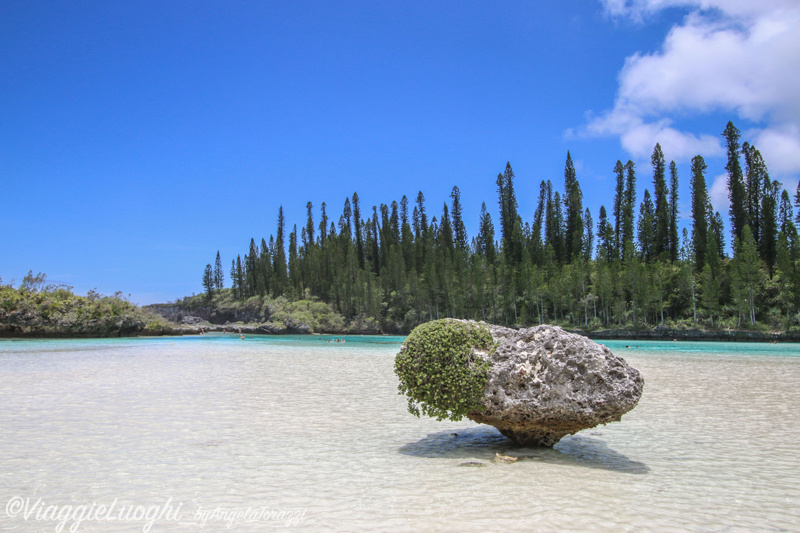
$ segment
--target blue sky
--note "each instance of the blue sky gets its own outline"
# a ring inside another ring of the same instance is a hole
[[[312,201],[316,216],[323,200],[336,221],[346,197],[357,191],[365,209],[423,191],[430,214],[439,214],[454,184],[461,189],[468,232],[474,236],[482,200],[496,212],[495,177],[511,161],[522,218],[531,220],[540,181],[549,178],[561,191],[566,153],[571,150],[585,198],[596,222],[601,203],[609,207],[613,196],[612,169],[618,159],[638,162],[639,198],[652,181],[649,156],[656,141],[680,167],[682,210],[688,211],[689,158],[700,153],[707,159],[714,205],[726,215],[721,133],[729,119],[763,152],[772,174],[794,192],[800,172],[800,37],[800,8],[791,0],[765,0],[754,6],[741,0],[571,0],[567,2],[312,2],[186,2],[44,2],[19,0],[0,4],[0,191],[0,278],[17,283],[31,269],[83,293],[93,288],[107,294],[120,290],[138,304],[169,301],[201,290],[201,272],[220,250],[225,268],[250,242],[274,233],[279,205],[283,205],[289,224],[304,224],[306,202]]]

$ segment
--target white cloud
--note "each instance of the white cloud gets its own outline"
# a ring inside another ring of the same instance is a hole
[[[719,131],[702,134],[681,131],[675,124],[681,117],[722,111],[765,126],[751,132],[754,136],[749,138],[762,152],[773,174],[790,175],[800,173],[800,66],[800,4],[795,0],[694,0],[601,0],[608,14],[642,20],[668,7],[684,7],[692,10],[681,23],[671,29],[659,51],[647,54],[637,53],[627,58],[619,76],[619,87],[613,109],[591,117],[580,133],[589,136],[619,136],[623,148],[639,159],[648,156],[656,142],[660,142],[668,158],[686,161],[694,155],[715,156],[723,153]]]
[[[654,122],[648,122],[633,110],[616,109],[602,116],[591,118],[582,133],[589,136],[605,136],[612,135],[619,136],[623,148],[637,159],[648,160],[656,143],[660,143],[663,151],[671,159],[678,161],[686,161],[699,154],[706,156],[719,155],[724,153],[719,140],[716,136],[704,134],[699,136],[678,130],[671,126],[672,120],[664,118]]]
[[[716,176],[708,189],[709,199],[713,207],[714,212],[718,212],[724,216],[726,216],[729,210],[730,202],[728,195],[727,181],[728,177],[727,174],[721,174]]]
[[[748,17],[782,8],[790,8],[796,5],[796,0],[651,0],[601,0],[606,12],[613,16],[623,16],[640,20],[646,16],[650,16],[664,9],[675,7],[689,8],[707,11],[716,10],[734,16]]]
[[[748,137],[755,140],[751,142],[759,149],[768,165],[770,172],[779,176],[784,176],[796,173],[800,167],[800,130],[796,124],[784,124],[786,125],[748,132]]]

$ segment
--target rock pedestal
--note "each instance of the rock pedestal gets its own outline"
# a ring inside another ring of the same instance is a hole
[[[494,355],[476,352],[480,356],[491,361],[483,400],[484,410],[471,412],[467,415],[473,421],[494,426],[505,436],[524,446],[552,446],[565,436],[581,430],[621,419],[622,415],[635,407],[641,397],[644,381],[640,373],[607,348],[583,336],[569,333],[558,327],[546,325],[519,330],[486,324],[498,346]]]

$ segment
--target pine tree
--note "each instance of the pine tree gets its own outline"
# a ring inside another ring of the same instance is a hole
[[[400,228],[399,205],[396,200],[391,202],[391,212],[388,225],[388,233],[390,237],[389,242],[390,245],[398,245],[400,242]]]
[[[639,215],[638,230],[639,246],[642,258],[646,263],[655,258],[656,254],[657,244],[655,238],[656,225],[655,214],[655,210],[649,190],[645,189],[643,200],[640,206]]]
[[[693,157],[691,169],[692,174],[691,181],[692,215],[693,224],[692,227],[692,239],[694,248],[695,264],[696,271],[702,271],[706,261],[706,256],[708,239],[707,232],[708,214],[707,210],[708,198],[705,176],[707,167],[702,156],[698,156]]]
[[[260,246],[258,268],[259,268],[258,277],[259,281],[258,284],[259,288],[258,291],[260,295],[268,294],[270,289],[270,283],[272,276],[272,262],[269,248],[264,238],[262,238]]]
[[[285,247],[285,219],[282,204],[279,208],[277,232],[272,253],[273,261],[273,274],[275,277],[274,282],[270,284],[275,288],[276,296],[283,295],[287,287],[287,265]]]
[[[468,240],[465,226],[463,220],[463,209],[460,200],[460,191],[458,187],[454,186],[449,197],[452,199],[452,223],[456,248],[464,252],[468,248]]]
[[[721,287],[721,282],[719,274],[719,259],[716,253],[709,253],[707,262],[700,275],[700,296],[701,305],[709,315],[711,327],[714,327],[714,316],[719,317],[720,311]],[[717,247],[716,238],[713,233],[709,233],[709,249]]]
[[[202,278],[202,284],[208,295],[210,297],[215,286],[213,272],[211,264],[207,264],[204,270]]]
[[[413,212],[414,229],[415,233],[414,249],[416,269],[418,273],[424,273],[426,263],[428,260],[428,250],[430,243],[430,235],[426,209],[424,204],[425,198],[421,190],[419,191],[416,200],[416,205]]]
[[[343,237],[347,240],[352,240],[352,210],[349,198],[346,198],[344,204],[342,214],[339,221],[339,236]]]
[[[328,217],[326,211],[327,207],[325,202],[322,202],[321,209],[321,218],[319,227],[320,233],[320,246],[324,246],[327,238],[327,233]]]
[[[598,259],[605,261],[610,261],[614,259],[614,252],[615,248],[614,239],[614,228],[608,220],[607,217],[607,212],[604,206],[601,206],[600,208],[597,232],[599,242]]]
[[[583,256],[586,261],[587,262],[591,261],[593,255],[594,243],[593,222],[589,208],[587,207],[584,212],[584,216],[583,216],[585,227],[585,232],[583,240]]]
[[[498,202],[500,209],[501,231],[501,247],[507,260],[513,265],[518,265],[522,259],[521,224],[519,218],[517,201],[514,190],[514,174],[509,162],[504,172],[498,175],[496,183],[498,188]]]
[[[623,220],[624,215],[623,212],[625,200],[625,168],[619,159],[614,168],[616,180],[616,185],[614,201],[612,212],[615,220],[614,228],[615,240],[614,245],[617,253],[617,257],[621,259],[621,254],[623,238],[622,234]]]
[[[422,192],[423,191],[419,191],[416,200],[416,206],[418,214],[418,228],[415,230],[419,232],[418,238],[422,238],[428,231],[428,222],[425,205],[424,206],[425,198]]]
[[[793,210],[790,197],[788,191],[784,190],[781,197],[781,203],[779,216],[780,224],[780,231],[786,237],[789,254],[792,261],[800,259],[800,235],[798,235],[798,230],[793,220]],[[798,291],[797,296],[800,304],[800,291]]]
[[[651,158],[651,162],[653,167],[653,175],[655,211],[654,214],[655,220],[653,256],[661,258],[669,257],[670,245],[670,230],[669,193],[666,181],[666,162],[660,144],[656,144]]]
[[[555,234],[554,239],[554,244],[557,262],[563,263],[566,261],[565,236],[565,225],[563,216],[563,212],[560,208],[562,202],[561,197],[558,191],[556,191],[553,196],[553,217],[554,217],[553,221]]]
[[[797,212],[795,220],[796,225],[800,231],[800,182],[798,182],[797,191],[796,190],[795,201],[795,207],[797,208]]]
[[[626,175],[625,178],[625,187],[621,205],[622,221],[622,243],[623,258],[627,258],[629,254],[634,252],[627,243],[633,243],[635,239],[634,212],[636,193],[636,183],[635,166],[633,162],[629,160],[625,166]]]
[[[371,241],[368,249],[370,252],[370,262],[373,266],[373,271],[376,275],[380,275],[381,265],[381,255],[380,250],[381,240],[379,235],[382,229],[379,223],[377,209],[374,205],[373,208],[373,215],[371,223],[372,229]],[[386,206],[382,204],[383,211],[386,211]]]
[[[677,167],[674,161],[670,162],[670,179],[669,192],[670,196],[669,205],[669,245],[670,259],[673,263],[678,260],[679,243],[678,228],[678,186],[679,180]]]
[[[364,255],[365,251],[364,246],[363,221],[361,217],[359,195],[354,191],[352,198],[352,211],[355,235],[356,255],[358,259],[358,265],[360,269],[364,269]]]
[[[294,296],[297,297],[302,294],[301,269],[299,262],[297,231],[296,223],[289,235],[289,247],[288,270],[290,283],[290,287],[294,292]]]
[[[530,236],[533,249],[531,254],[533,263],[537,265],[541,265],[543,259],[542,254],[543,243],[542,236],[542,231],[544,227],[544,221],[547,199],[547,183],[541,180],[539,190],[539,195],[536,209],[534,213],[534,218]]]
[[[315,243],[315,227],[313,219],[313,207],[311,202],[309,201],[306,206],[307,212],[307,220],[306,225],[304,229],[303,236],[303,246],[306,251],[307,252],[311,246]]]
[[[235,260],[232,260],[230,272],[229,271],[231,283],[231,290],[233,293],[234,299],[239,299],[239,288],[237,284],[236,269],[236,264]]]
[[[777,257],[777,235],[778,231],[777,222],[777,207],[780,188],[780,183],[777,181],[770,182],[767,175],[764,185],[764,190],[762,195],[761,218],[761,235],[759,241],[756,245],[758,248],[760,258],[764,261],[771,276],[774,272],[774,268]]]
[[[717,322],[719,326],[721,310],[720,306],[722,295],[722,265],[721,258],[723,245],[717,240],[723,235],[722,218],[717,212],[711,219],[708,235],[708,245],[707,262],[701,273],[701,302],[703,307],[709,315],[711,326],[714,327],[714,317],[717,316]]]
[[[450,258],[451,257],[455,249],[454,235],[448,207],[446,203],[444,203],[441,221],[439,228],[438,242],[439,246],[444,248]]]
[[[788,191],[784,190],[781,193],[781,198],[780,202],[778,219],[779,221],[779,231],[788,236],[790,232],[790,228],[794,228],[796,231],[796,226],[794,226],[793,217],[793,210],[789,193]]]
[[[222,289],[224,286],[224,275],[219,251],[217,251],[214,268],[213,279],[214,277],[214,287],[217,289]]]
[[[239,299],[245,299],[245,277],[246,271],[242,264],[241,256],[237,254],[235,275],[237,290],[237,295]]]
[[[740,321],[743,313],[747,317],[750,324],[754,325],[756,321],[756,296],[762,292],[764,278],[762,266],[749,225],[745,225],[742,232],[743,236],[742,240],[735,239],[734,244],[735,255],[732,264],[732,301],[738,305],[740,314]]]
[[[725,137],[728,161],[725,168],[728,174],[728,183],[730,206],[731,232],[734,238],[742,239],[744,226],[748,224],[747,215],[747,194],[740,162],[740,146],[739,142],[740,131],[729,121],[722,135]]]
[[[546,247],[550,247],[555,255],[554,259],[557,261],[562,261],[562,256],[561,252],[562,248],[561,235],[560,199],[557,192],[555,198],[553,194],[552,183],[548,180],[546,184],[545,223],[545,239],[544,243]]]
[[[570,153],[568,151],[564,173],[565,187],[564,192],[565,228],[565,242],[566,260],[569,264],[583,255],[583,242],[584,232],[583,221],[582,192],[576,174]]]
[[[792,246],[786,233],[782,231],[778,235],[777,256],[777,264],[779,280],[778,287],[779,289],[778,298],[786,314],[786,331],[790,329],[792,320],[792,316],[796,311],[798,302],[800,301],[800,274],[797,263],[792,256]],[[790,228],[794,229],[793,224]]]
[[[709,244],[708,247],[708,253],[716,252],[717,257],[721,259],[725,257],[724,223],[721,214],[717,211],[712,217],[711,212],[711,206],[709,202],[708,207],[709,216],[708,231]],[[712,246],[711,241],[712,234],[713,236],[715,245]]]
[[[490,214],[487,212],[485,202],[482,205],[479,224],[480,226],[479,233],[476,242],[477,253],[485,257],[489,265],[494,264],[496,255],[494,243],[494,226]]]
[[[401,200],[400,206],[401,222],[401,245],[405,264],[407,269],[411,270],[414,266],[413,249],[414,241],[414,235],[409,221],[408,206],[408,198],[404,195]]]
[[[744,170],[745,181],[747,217],[747,222],[751,229],[757,246],[759,242],[761,233],[761,209],[763,200],[762,195],[764,191],[764,183],[765,177],[762,171],[766,169],[761,164],[763,161],[755,147],[746,142],[742,146],[742,153],[744,157],[745,165],[745,172]]]
[[[258,255],[256,249],[255,240],[251,237],[248,254],[245,256],[246,276],[245,284],[247,291],[247,296],[249,297],[256,294],[257,282],[256,277],[257,271],[255,267]]]

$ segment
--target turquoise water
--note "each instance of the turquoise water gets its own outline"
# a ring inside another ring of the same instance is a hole
[[[624,357],[630,350],[642,355],[667,356],[691,356],[728,357],[800,357],[800,343],[781,343],[777,344],[737,342],[695,342],[679,341],[671,342],[659,341],[601,340],[597,343],[606,345],[614,352]]]
[[[646,387],[640,404],[620,421],[566,437],[552,449],[520,448],[491,428],[467,421],[443,422],[411,416],[398,392],[392,364],[403,337],[346,337],[347,343],[328,343],[328,337],[208,335],[203,336],[130,339],[0,341],[0,459],[0,531],[54,531],[58,523],[13,512],[17,497],[63,509],[68,505],[127,505],[132,508],[181,504],[181,514],[153,520],[152,531],[259,531],[297,526],[305,530],[434,531],[797,531],[800,520],[800,358],[798,345],[624,341],[603,342],[643,373]],[[77,531],[144,531],[146,519],[84,520]],[[513,465],[493,462],[496,452],[520,458]],[[246,515],[246,509],[261,510],[261,515]]]

